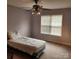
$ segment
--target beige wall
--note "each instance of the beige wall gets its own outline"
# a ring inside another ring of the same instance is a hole
[[[59,14],[63,14],[63,21],[62,32],[62,36],[60,37],[55,36],[51,35],[47,35],[43,34],[40,33],[40,27],[41,17],[39,16],[33,16],[32,23],[32,37],[45,40],[49,41],[63,44],[68,45],[72,44],[70,43],[71,41],[71,14],[70,16],[71,12],[70,8],[66,8],[64,9],[58,9],[48,10],[44,10],[42,13],[42,15],[48,15]]]
[[[7,9],[8,9],[7,12],[7,30],[10,31],[16,31],[21,33],[22,35],[29,36],[31,35],[31,37],[40,39],[49,41],[63,44],[68,45],[70,45],[71,39],[71,13],[69,12],[71,12],[70,8],[62,9],[58,9],[48,10],[44,10],[42,13],[42,15],[48,15],[59,14],[63,14],[64,15],[63,20],[62,35],[61,37],[54,36],[50,35],[45,35],[40,33],[40,26],[41,20],[40,16],[33,16],[31,19],[31,13],[28,11],[18,8],[12,6],[8,6]]]
[[[16,31],[22,34],[22,35],[29,36],[31,35],[31,13],[30,12],[16,7],[10,6],[8,4],[7,9],[7,31],[14,31],[12,32]]]

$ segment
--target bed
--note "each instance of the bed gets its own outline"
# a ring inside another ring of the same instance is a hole
[[[29,54],[30,55],[36,57],[36,58],[40,56],[40,55],[43,51],[45,48],[45,41],[32,38],[26,37],[21,36],[13,35],[13,39],[8,40],[8,45],[14,48]]]

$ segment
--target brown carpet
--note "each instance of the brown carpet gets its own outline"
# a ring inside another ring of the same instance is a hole
[[[64,46],[52,43],[48,43],[47,41],[46,45],[46,49],[44,50],[44,54],[38,59],[72,59],[70,57],[71,55],[71,51],[69,47]],[[30,56],[22,54],[16,53],[15,53],[13,57],[13,59],[32,59]],[[7,57],[8,55],[8,59],[10,59],[10,57],[11,53],[9,51]]]

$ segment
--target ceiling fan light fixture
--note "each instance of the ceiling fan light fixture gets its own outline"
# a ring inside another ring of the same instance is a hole
[[[39,0],[34,0],[35,4],[36,5],[33,5],[32,11],[32,15],[40,15],[41,13],[42,6],[41,6],[37,4]]]
[[[32,12],[33,15],[37,14],[35,15],[40,15],[41,11],[41,6],[37,5],[33,5]]]

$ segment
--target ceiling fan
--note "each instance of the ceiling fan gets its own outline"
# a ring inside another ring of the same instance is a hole
[[[39,0],[32,0],[35,2],[35,6],[34,4],[32,10],[32,15],[40,15],[41,13],[42,6],[38,5]]]

